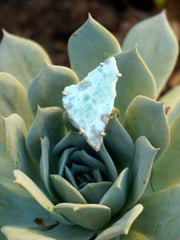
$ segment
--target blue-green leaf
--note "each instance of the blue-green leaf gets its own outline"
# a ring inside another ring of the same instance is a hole
[[[12,180],[6,178],[0,177],[0,217],[1,215],[0,222],[0,227],[7,225],[14,226],[21,226],[21,227],[25,226],[30,225],[34,227],[38,227],[38,220],[42,222],[45,226],[51,225],[56,223],[55,219],[54,219],[38,204],[37,204],[31,196],[16,184],[13,183]],[[0,232],[0,239],[3,240],[5,239]]]
[[[171,139],[170,144],[168,148],[164,154],[161,157],[155,164],[153,168],[152,183],[154,190],[157,190],[165,188],[171,186],[179,185],[180,183],[180,159],[179,161],[180,152],[180,113],[172,123],[170,127]]]
[[[41,190],[40,190],[34,182],[22,172],[19,170],[14,170],[14,175],[16,179],[15,182],[27,190],[35,199],[35,200],[39,202],[39,204],[43,206],[46,210],[51,211],[53,211],[52,210],[54,206]]]
[[[140,216],[138,217],[133,226],[133,229],[136,230],[146,236],[148,240],[180,240],[180,233],[179,229],[180,223],[180,209],[179,205],[180,193],[180,188],[178,185],[177,187],[169,188],[144,196],[139,202],[144,206],[144,210]]]
[[[156,97],[156,84],[153,76],[143,60],[139,54],[136,45],[133,49],[116,55],[115,56],[117,63],[118,68],[121,73],[122,73],[122,77],[118,80],[116,87],[117,96],[115,100],[115,107],[119,109],[120,111],[119,120],[120,118],[121,123],[123,123],[124,119],[124,115],[127,108],[129,104],[133,99],[135,97],[138,95],[143,95],[153,99],[157,98]]]
[[[13,76],[9,74],[4,72],[0,72],[0,112],[1,116],[6,117],[13,113],[18,113],[26,122],[28,129],[32,123],[32,117],[28,103],[27,98],[27,94],[26,90],[22,84],[18,82],[18,80],[13,77]],[[4,129],[3,128],[2,120],[0,120],[0,142],[5,143]]]
[[[69,224],[71,225],[72,223],[66,219],[60,214],[57,215],[53,210],[54,209],[54,205],[53,204],[43,192],[31,179],[22,172],[19,170],[14,170],[14,175],[16,179],[14,182],[18,184],[24,188],[27,192],[29,192],[34,199],[56,219],[65,224]]]
[[[11,226],[6,226],[2,228],[3,233],[5,234],[8,240],[30,240],[34,239],[39,240],[89,240],[94,234],[94,232],[90,230],[85,229],[78,226],[69,226],[61,224],[56,227],[50,230],[42,231],[31,226],[27,227],[23,227],[21,226],[17,227]],[[5,239],[0,239],[3,240]]]
[[[176,117],[177,117],[180,112],[180,86],[178,85],[165,93],[159,100],[159,101],[163,102],[165,106],[167,109],[167,116],[169,124],[170,126],[172,122]]]
[[[108,182],[104,181],[103,182],[91,183],[87,184],[85,187],[80,190],[80,192],[84,197],[88,203],[99,203],[99,202],[102,198],[104,195],[112,185],[112,182]]]
[[[125,202],[127,193],[128,185],[128,168],[127,168],[123,170],[114,183],[108,191],[104,195],[99,203],[100,204],[108,206],[111,210],[111,214],[112,216],[116,215],[120,211],[123,206]]]
[[[0,142],[0,167],[1,165],[0,170],[0,176],[7,177],[9,179],[13,179],[13,173],[12,175],[13,167],[13,166],[8,156],[6,147],[2,144]]]
[[[146,137],[142,136],[136,140],[135,147],[135,151],[134,158],[132,164],[129,169],[129,190],[127,198],[127,202],[126,207],[129,208],[133,206],[140,198],[144,192],[145,189],[148,183],[151,172],[152,167],[155,156],[158,150],[153,147],[150,143]]]
[[[154,147],[159,148],[160,148],[160,150],[157,155],[159,157],[165,150],[169,144],[169,139],[170,137],[169,132],[169,128],[167,120],[163,106],[163,104],[143,96],[137,96],[129,105],[125,115],[125,127],[128,132],[134,141],[140,136],[146,136],[147,138]]]
[[[105,146],[113,160],[115,164],[118,171],[119,172],[123,170],[125,168],[129,166],[129,164],[133,158],[134,152],[134,144],[131,138],[128,133],[123,126],[118,120],[117,117],[111,117],[109,121],[106,130],[106,134],[107,134],[104,138],[104,142]]]
[[[167,114],[167,118],[170,126],[171,124],[174,120],[180,113],[180,99],[176,102],[177,103],[173,105],[170,109]]]
[[[166,107],[173,107],[180,99],[180,87],[178,84],[177,86],[166,92],[159,100],[159,101],[163,102]]]
[[[61,108],[57,107],[41,108],[39,107],[35,118],[33,124],[29,130],[26,139],[26,145],[29,152],[36,162],[39,163],[41,154],[41,147],[40,138],[47,136],[50,142],[50,150],[49,154],[51,160],[52,154],[53,148],[64,135],[65,133],[65,125],[64,127],[62,116],[63,112]]]
[[[89,154],[84,150],[78,150],[74,151],[71,155],[71,161],[79,166],[80,165],[85,165],[90,168],[92,169],[95,168],[93,169],[98,169],[105,175],[107,175],[106,169],[107,171],[107,169],[104,164],[93,156],[92,156]]]
[[[61,214],[73,222],[73,223],[91,230],[97,230],[105,225],[110,221],[111,217],[111,211],[107,206],[96,204],[84,204],[66,203],[60,203],[54,207],[54,211],[58,214]]]
[[[120,217],[120,219],[118,220],[113,224],[109,227],[107,228],[98,235],[95,239],[96,240],[112,240],[116,238],[116,237],[120,237],[122,235],[127,235],[132,224],[142,211],[143,210],[143,206],[140,204],[137,205],[127,212],[127,213]]]
[[[62,201],[72,203],[86,204],[87,203],[86,201],[79,191],[68,182],[67,180],[60,176],[59,175],[51,174],[50,176],[51,184],[54,189],[58,195],[59,195],[62,200]]]
[[[118,42],[112,34],[96,21],[89,15],[88,20],[70,37],[68,47],[70,60],[72,69],[76,72],[80,80],[84,78],[88,73],[96,67],[102,62],[112,55],[121,51],[120,47]]]
[[[116,167],[115,167],[114,163],[111,158],[104,145],[103,143],[101,146],[101,147],[100,151],[96,152],[87,144],[84,137],[77,132],[74,132],[70,131],[55,147],[53,152],[59,156],[60,156],[65,149],[75,147],[79,149],[83,149],[86,151],[91,153],[92,151],[92,155],[95,155],[98,159],[102,161],[102,163],[106,166],[108,177],[110,181],[115,181],[117,177],[118,176]]]
[[[38,74],[30,85],[28,91],[28,98],[31,108],[32,112],[35,114],[37,110],[37,106],[44,107],[49,107],[54,106],[63,107],[62,102],[62,96],[61,94],[65,87],[78,82],[78,79],[76,75],[71,69],[64,67],[51,65],[49,64],[45,64],[45,65],[39,74]]]
[[[117,170],[112,159],[106,149],[104,145],[104,142],[101,146],[100,152],[99,150],[97,153],[97,159],[99,156],[99,158],[105,165],[106,166],[109,180],[113,182],[117,179],[118,175]]]
[[[13,114],[8,117],[4,119],[5,130],[6,136],[6,142],[8,155],[14,169],[19,169],[26,173],[26,174],[34,179],[35,179],[39,176],[38,171],[38,167],[34,161],[32,160],[27,151],[25,144],[26,131],[26,127],[24,122],[22,118],[17,114]]]
[[[55,155],[61,156],[61,155],[65,149],[72,148],[76,147],[76,148],[80,147],[82,149],[86,150],[87,146],[88,147],[86,142],[84,136],[80,135],[78,132],[70,131],[66,134],[66,135],[54,148],[54,154],[57,154]]]
[[[2,41],[0,45],[0,71],[2,72],[6,72],[11,74],[20,81],[25,88],[29,88],[28,87],[32,80],[39,72],[42,68],[44,66],[45,62],[49,63],[51,62],[48,55],[42,47],[36,43],[30,40],[15,36],[4,31],[3,33],[4,33]]]
[[[174,68],[178,55],[179,51],[178,50],[178,43],[176,38],[168,22],[165,12],[163,12],[155,16],[143,21],[133,27],[128,34],[125,39],[123,45],[123,50],[128,50],[132,48],[137,44],[140,54],[152,73],[155,79],[157,87],[157,91],[158,95],[162,90],[171,73]]]
[[[40,175],[41,178],[43,183],[53,202],[57,202],[56,198],[55,200],[55,195],[50,185],[49,178],[49,174],[50,174],[49,170],[50,166],[49,160],[49,153],[50,143],[48,138],[47,137],[43,137],[45,138],[41,139],[41,156],[39,165]]]
[[[138,230],[134,230],[133,226],[132,226],[128,234],[129,235],[123,235],[121,238],[121,240],[153,240],[151,239],[150,238],[145,236],[144,233],[139,232]]]

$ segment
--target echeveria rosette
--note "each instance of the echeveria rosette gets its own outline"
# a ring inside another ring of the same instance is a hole
[[[180,236],[178,227],[180,222],[180,210],[179,206],[180,190],[179,139],[180,122],[179,99],[179,86],[162,98],[167,106],[172,105],[166,117],[164,103],[156,101],[175,64],[178,53],[178,46],[164,13],[162,13],[135,26],[129,33],[123,44],[122,52],[116,39],[90,16],[86,23],[76,32],[72,35],[69,41],[69,53],[72,69],[51,65],[49,58],[43,49],[35,43],[6,33],[0,46],[0,83],[2,87],[0,91],[0,110],[3,117],[5,132],[1,123],[1,139],[0,158],[1,162],[0,209],[1,213],[0,224],[5,235],[1,235],[1,239],[17,240],[35,239],[60,240],[113,240],[124,239],[135,240],[139,239],[146,240],[178,240]],[[106,129],[106,135],[99,151],[94,151],[87,143],[84,137],[70,123],[62,105],[61,93],[66,86],[77,83],[102,62],[114,54],[117,64],[122,76],[118,81],[116,88],[117,96],[115,100],[115,106]],[[13,184],[13,168],[16,180]],[[19,187],[19,183],[26,191]]]

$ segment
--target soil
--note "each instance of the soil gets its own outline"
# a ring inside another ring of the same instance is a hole
[[[142,1],[140,0],[132,1],[134,0],[98,0],[94,1],[82,0],[8,0],[0,0],[0,27],[6,29],[8,32],[34,40],[40,44],[46,49],[55,65],[60,65],[69,66],[67,51],[67,42],[71,34],[85,22],[87,18],[88,12],[99,22],[112,32],[116,36],[121,44],[129,29],[135,24],[140,21],[156,14],[162,11],[162,8],[158,8],[153,4],[151,0]],[[166,0],[165,8],[172,27],[180,43],[180,0]],[[167,88],[171,88],[180,83],[180,58],[179,58],[175,69],[167,85]]]

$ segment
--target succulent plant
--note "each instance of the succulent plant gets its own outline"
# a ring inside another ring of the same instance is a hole
[[[2,228],[1,239],[18,240],[38,239],[47,240],[156,240],[180,240],[180,163],[179,159],[180,149],[180,89],[179,85],[162,96],[162,91],[175,65],[178,54],[178,44],[164,12],[133,26],[124,41],[121,49],[119,44],[113,35],[90,16],[86,22],[70,37],[68,46],[71,68],[57,66],[53,66],[47,53],[35,42],[15,36],[5,32],[0,47],[0,112],[3,117],[0,123],[0,159],[1,163],[0,174],[0,209],[1,213],[0,222]]]

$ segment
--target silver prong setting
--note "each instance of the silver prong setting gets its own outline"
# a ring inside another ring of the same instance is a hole
[[[81,128],[79,130],[79,134],[82,135],[84,135],[85,131]]]
[[[65,96],[67,96],[67,92],[63,91],[62,90],[62,95]]]
[[[102,131],[104,132],[100,132],[102,133],[100,134],[102,137],[106,136],[106,132]]]
[[[100,64],[101,68],[104,64],[102,61]]]
[[[122,77],[122,75],[119,71],[117,74],[117,77]]]

